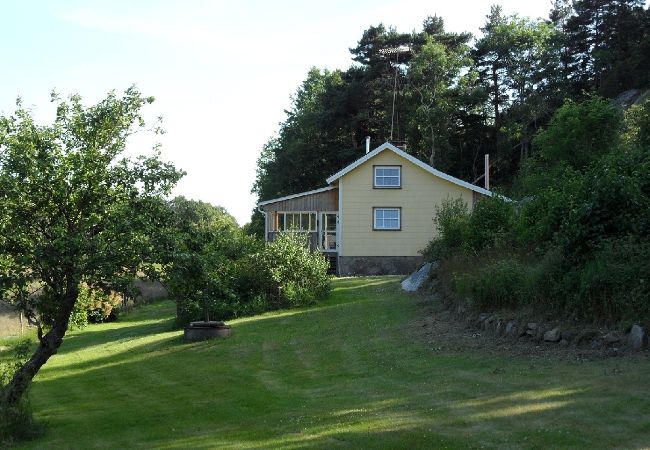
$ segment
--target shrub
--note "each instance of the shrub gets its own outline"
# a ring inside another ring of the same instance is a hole
[[[28,395],[23,395],[21,401],[15,406],[10,407],[4,404],[0,401],[0,444],[9,445],[16,440],[23,440],[35,438],[42,434],[42,427],[34,421],[29,402]],[[0,400],[4,397],[4,390],[14,374],[26,361],[30,353],[31,343],[28,339],[17,344],[14,348],[14,354],[11,362],[4,362],[0,363]]]
[[[330,279],[327,273],[329,265],[323,255],[317,252],[310,252],[307,245],[306,236],[298,233],[285,233],[278,236],[276,240],[264,246],[257,252],[248,254],[226,265],[222,265],[207,274],[209,280],[207,288],[196,286],[194,293],[177,302],[177,317],[179,325],[192,321],[204,319],[204,303],[207,299],[210,318],[222,320],[255,314],[274,309],[296,307],[312,304],[325,297],[329,293]]]
[[[312,304],[325,297],[329,291],[330,279],[327,273],[329,265],[324,256],[317,252],[311,252],[308,247],[307,236],[299,233],[283,233],[274,241],[267,245],[257,257],[260,268],[263,274],[263,282],[266,293],[272,304],[277,307],[294,307]]]
[[[435,215],[433,219],[436,235],[421,252],[426,259],[433,260],[449,256],[455,251],[461,249],[466,241],[470,217],[467,203],[460,198],[455,199],[445,199],[440,205],[435,207]]]
[[[583,320],[596,320],[614,322],[625,320],[647,320],[650,316],[650,241],[627,237],[610,239],[601,243],[599,247],[584,264],[569,267],[558,282],[558,288],[555,293],[554,301],[560,310],[564,310]]]
[[[515,259],[506,258],[485,266],[472,275],[466,280],[471,297],[472,304],[480,309],[492,309],[518,307],[530,302],[531,286],[533,282],[529,268]]]
[[[513,226],[515,212],[513,203],[498,195],[490,197],[484,197],[477,202],[470,216],[469,225],[466,230],[467,244],[476,254],[484,249],[493,247],[498,243],[504,241],[512,230]]]
[[[99,289],[91,287],[85,284],[81,284],[79,291],[79,295],[70,318],[70,325],[75,328],[84,328],[89,322],[94,323],[99,323],[116,319],[119,312],[119,308],[122,302],[118,293],[112,291],[107,293]]]

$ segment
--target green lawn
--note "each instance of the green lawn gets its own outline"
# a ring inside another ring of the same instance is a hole
[[[59,354],[50,360],[34,382],[31,398],[38,419],[49,424],[46,435],[25,448],[346,448],[525,448],[610,447],[636,448],[650,446],[650,363],[647,358],[618,358],[577,364],[550,358],[545,364],[522,357],[467,350],[437,350],[434,337],[425,339],[418,323],[426,305],[422,298],[400,294],[396,277],[336,279],[331,297],[318,307],[267,314],[231,322],[235,334],[228,340],[183,344],[180,331],[171,331],[174,307],[169,301],[139,309],[115,323],[94,326],[69,334]]]

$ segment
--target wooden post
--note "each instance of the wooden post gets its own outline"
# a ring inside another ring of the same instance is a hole
[[[485,189],[488,190],[490,189],[489,178],[489,173],[490,169],[489,162],[489,154],[485,154],[485,158],[484,177]]]

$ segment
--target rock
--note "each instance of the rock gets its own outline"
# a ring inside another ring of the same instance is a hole
[[[538,328],[538,324],[536,323],[528,323],[527,326],[528,329],[531,330],[536,330]]]
[[[577,345],[579,345],[589,343],[600,336],[597,330],[584,330],[576,336],[575,341]]]
[[[630,333],[628,337],[628,343],[632,349],[637,350],[641,350],[645,344],[646,338],[644,330],[639,326],[635,324],[631,329]]]
[[[559,328],[555,328],[551,330],[544,333],[543,338],[545,342],[559,342],[561,339],[561,332]]]
[[[567,341],[568,342],[572,341],[576,336],[578,334],[573,330],[564,330],[563,332],[562,330],[561,337],[562,339]]]
[[[482,313],[478,315],[478,317],[475,322],[475,325],[480,328],[483,328],[484,321],[489,317],[492,315],[488,313]]]
[[[425,282],[429,277],[432,268],[437,267],[438,262],[430,262],[425,264],[419,269],[413,273],[408,277],[401,283],[402,290],[409,292],[416,292]]]
[[[603,338],[606,344],[612,344],[618,342],[622,340],[622,336],[619,332],[615,331],[609,331]]]
[[[602,348],[604,341],[601,339],[596,338],[598,339],[593,339],[590,344],[590,348],[594,350]]]
[[[510,321],[506,324],[505,329],[505,334],[508,336],[515,334],[516,330],[517,323],[514,321]]]

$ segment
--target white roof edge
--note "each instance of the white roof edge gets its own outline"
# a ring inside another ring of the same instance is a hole
[[[387,149],[392,151],[428,172],[438,177],[460,186],[464,187],[478,193],[489,196],[494,194],[490,191],[454,177],[438,170],[407,153],[398,148],[392,144],[386,142],[344,168],[327,179],[327,183],[330,184],[383,151]]]
[[[264,201],[257,204],[259,206],[263,206],[269,204],[292,199],[307,195],[314,194],[331,190],[337,186],[327,186],[325,187],[314,190],[308,191],[277,198]]]

